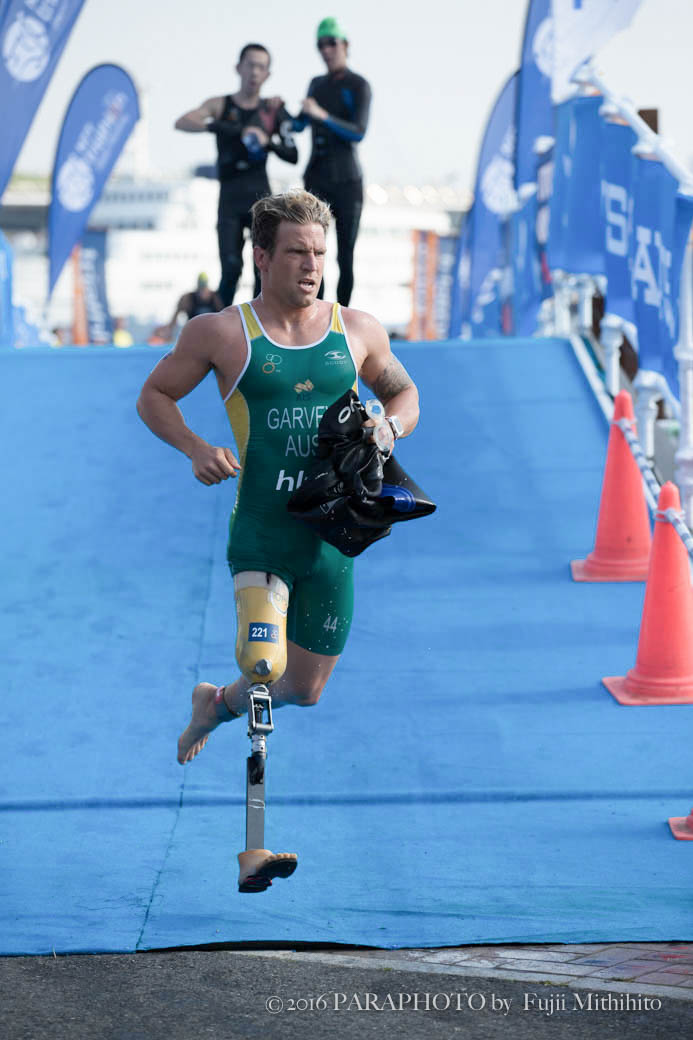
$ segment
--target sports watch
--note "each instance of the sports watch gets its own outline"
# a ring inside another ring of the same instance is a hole
[[[392,431],[395,440],[403,436],[404,434],[404,428],[402,423],[398,416],[394,415],[390,415],[385,417]]]

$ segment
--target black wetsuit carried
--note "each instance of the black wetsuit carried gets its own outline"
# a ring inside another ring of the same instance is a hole
[[[337,291],[338,302],[345,306],[349,303],[354,283],[353,266],[353,255],[363,203],[363,177],[355,146],[364,136],[367,128],[371,99],[371,89],[366,79],[346,68],[336,73],[315,77],[308,88],[308,95],[330,114],[326,121],[310,120],[312,128],[312,152],[304,174],[304,187],[330,205],[335,218],[340,276]],[[308,121],[302,117],[303,125]]]
[[[221,116],[209,126],[216,135],[218,152],[218,172],[220,187],[217,231],[222,274],[218,292],[225,306],[231,305],[242,269],[242,254],[245,228],[251,224],[250,208],[257,199],[270,194],[266,165],[268,150],[291,163],[297,163],[298,154],[292,135],[292,119],[283,107],[275,109],[262,100],[256,109],[244,109],[237,105],[229,94],[225,99]],[[245,131],[253,127],[262,128],[270,137],[269,150],[261,149],[259,155],[254,157],[242,141]],[[259,275],[255,270],[255,296],[260,292]]]

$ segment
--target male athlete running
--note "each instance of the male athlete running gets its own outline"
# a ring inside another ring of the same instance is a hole
[[[346,643],[353,607],[352,561],[287,513],[286,503],[316,450],[318,421],[326,409],[361,378],[385,405],[393,436],[410,434],[418,420],[418,391],[400,362],[393,356],[385,329],[371,315],[317,299],[323,272],[329,208],[305,190],[262,198],[252,207],[254,258],[261,275],[262,292],[252,303],[193,318],[185,326],[174,349],[159,362],[144,384],[138,402],[138,412],[152,432],[190,457],[194,476],[207,486],[240,475],[236,504],[231,518],[228,557],[234,580],[239,621],[238,662],[245,656],[247,628],[242,625],[247,594],[263,587],[286,622],[277,638],[285,643],[285,662],[278,663],[276,681],[268,675],[274,704],[315,705]],[[178,740],[178,761],[191,762],[220,722],[246,714],[247,677],[219,688],[203,681],[193,689],[191,722]],[[176,403],[192,390],[213,370],[234,434],[239,458],[227,446],[210,444],[188,428]]]
[[[260,99],[260,91],[270,74],[270,54],[262,44],[250,43],[242,49],[236,69],[240,77],[240,88],[235,94],[210,98],[177,120],[174,128],[188,132],[210,132],[216,135],[218,154],[218,172],[220,187],[217,230],[222,271],[219,292],[225,307],[232,303],[241,272],[245,228],[250,227],[250,208],[257,199],[271,193],[266,168],[268,153],[272,152],[285,161],[295,164],[299,157],[292,135],[292,121],[279,98]],[[255,294],[259,293],[259,276],[256,271]]]
[[[355,145],[363,139],[367,128],[372,91],[367,80],[347,68],[348,44],[345,34],[335,18],[324,18],[318,27],[317,45],[328,71],[326,75],[315,77],[309,85],[308,94],[302,105],[302,116],[297,125],[310,121],[312,129],[312,151],[304,176],[304,183],[307,190],[328,202],[335,218],[339,272],[337,301],[345,306],[349,304],[354,284],[353,257],[363,202],[363,187],[362,172]]]
[[[384,404],[391,421],[391,439],[412,432],[418,420],[418,391],[400,362],[392,355],[386,331],[371,315],[317,299],[323,273],[326,233],[331,216],[327,205],[305,190],[260,199],[252,208],[254,258],[261,275],[262,292],[252,303],[193,318],[185,325],[174,349],[161,360],[145,382],[138,401],[139,415],[155,434],[190,457],[194,476],[207,486],[241,475],[230,527],[228,558],[234,581],[238,626],[236,655],[243,677],[222,687],[201,681],[192,692],[192,719],[178,741],[178,762],[189,763],[201,750],[218,724],[245,714],[253,660],[258,661],[257,646],[262,646],[263,681],[269,683],[273,704],[315,705],[345,645],[350,626],[353,602],[352,561],[287,512],[286,505],[316,449],[318,424],[326,409],[355,384],[358,374]],[[238,457],[227,446],[210,444],[187,427],[176,402],[192,390],[213,370],[234,434]],[[239,886],[266,882],[293,869],[296,858],[262,849],[241,852]]]

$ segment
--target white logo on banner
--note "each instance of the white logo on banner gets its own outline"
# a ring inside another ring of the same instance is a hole
[[[496,284],[500,281],[501,273],[499,269],[493,268],[486,275],[480,287],[472,308],[472,321],[479,325],[483,322],[484,314],[484,308],[495,301],[497,295],[496,288]]]
[[[517,269],[519,273],[524,273],[526,267],[528,239],[528,231],[527,220],[523,218],[518,220],[517,227],[517,242],[515,251],[516,263]]]
[[[90,329],[90,341],[101,344],[108,344],[111,339],[108,323],[109,316],[101,297],[100,288],[100,276],[101,255],[96,248],[83,248],[80,260],[84,283],[85,298]]]
[[[601,180],[601,187],[605,225],[605,245],[608,252],[615,256],[624,257],[628,256],[629,236],[629,220],[631,205],[627,190],[624,186]]]
[[[553,22],[551,18],[547,17],[537,27],[532,44],[532,52],[536,65],[542,74],[550,78],[552,74],[553,66],[554,41]]]
[[[500,155],[496,155],[489,163],[483,173],[480,186],[484,205],[492,212],[496,214],[506,214],[513,209],[515,197],[513,182],[514,174],[514,163]]]
[[[72,153],[63,164],[56,178],[57,195],[62,206],[72,212],[79,212],[85,209],[92,200],[94,191],[94,180],[92,170],[87,162]]]
[[[673,253],[665,247],[659,230],[654,231],[646,226],[637,225],[635,235],[637,245],[631,274],[633,299],[638,300],[638,282],[644,286],[643,299],[644,303],[657,308],[659,313],[672,336],[674,335],[674,316],[670,298],[671,291],[670,274]],[[656,259],[653,264],[651,248],[653,245]]]
[[[458,283],[461,288],[465,290],[469,288],[471,283],[471,259],[469,249],[465,249],[460,259],[458,271]]]
[[[8,72],[18,82],[31,82],[39,78],[46,68],[50,59],[50,41],[44,25],[37,19],[20,12],[5,34],[2,46],[2,57]]]

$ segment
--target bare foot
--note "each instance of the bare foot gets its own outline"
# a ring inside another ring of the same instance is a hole
[[[209,683],[201,682],[194,689],[192,695],[192,716],[188,726],[179,739],[177,759],[179,763],[184,764],[191,761],[206,745],[209,735],[222,721],[218,716],[215,704],[215,695],[218,688]]]

